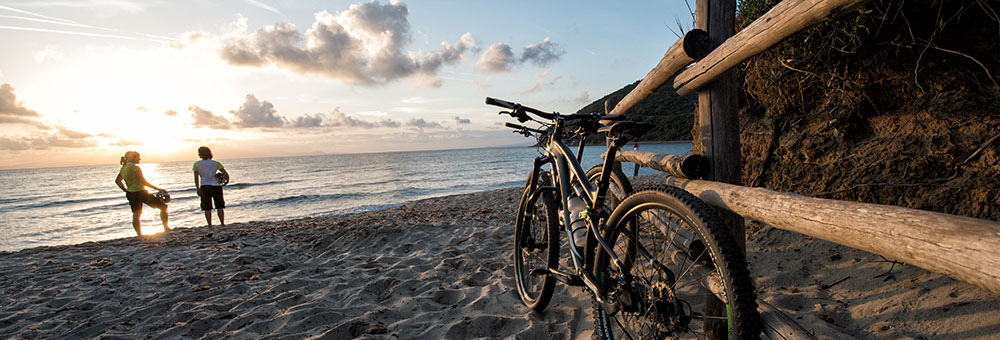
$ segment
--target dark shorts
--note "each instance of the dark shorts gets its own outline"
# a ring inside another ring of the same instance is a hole
[[[126,192],[126,196],[128,200],[132,212],[141,212],[143,203],[153,208],[162,210],[168,207],[161,201],[146,191],[139,191],[137,192]]]
[[[225,209],[225,203],[223,195],[223,190],[221,186],[215,186],[207,185],[205,186],[201,186],[201,209],[207,211],[213,209],[213,200],[215,205],[215,209]]]

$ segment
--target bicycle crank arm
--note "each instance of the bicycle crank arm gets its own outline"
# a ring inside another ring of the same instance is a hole
[[[570,286],[584,286],[584,282],[579,276],[563,272],[556,269],[549,268],[547,272],[548,274],[552,274],[554,278],[560,282],[566,284]]]

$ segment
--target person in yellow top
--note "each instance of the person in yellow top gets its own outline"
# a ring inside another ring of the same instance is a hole
[[[132,212],[132,224],[138,236],[142,237],[140,222],[143,202],[153,208],[160,210],[160,218],[165,231],[169,231],[168,222],[168,212],[166,204],[146,191],[146,186],[163,192],[164,190],[146,181],[141,170],[137,165],[141,160],[139,152],[133,151],[127,151],[120,161],[122,166],[115,180],[116,185],[125,192]]]

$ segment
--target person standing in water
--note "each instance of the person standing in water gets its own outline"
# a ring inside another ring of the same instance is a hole
[[[122,166],[115,180],[116,185],[125,192],[132,212],[132,225],[138,236],[142,237],[140,219],[142,213],[143,203],[151,207],[160,210],[160,218],[163,225],[164,231],[169,231],[168,222],[168,209],[166,204],[146,191],[146,186],[162,192],[164,190],[146,181],[141,170],[137,164],[140,163],[141,158],[139,153],[135,151],[127,151],[120,161]]]
[[[222,185],[218,180],[215,172],[220,171],[226,179],[230,176],[221,163],[212,160],[213,156],[211,150],[207,147],[203,146],[198,149],[198,154],[201,160],[194,163],[193,167],[194,175],[194,180],[197,192],[201,199],[201,209],[203,210],[208,226],[212,226],[212,220],[211,211],[213,208],[213,202],[219,218],[220,225],[225,226],[224,213],[225,203],[223,195]]]

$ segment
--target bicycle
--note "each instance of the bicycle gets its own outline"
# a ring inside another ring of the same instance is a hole
[[[521,124],[506,122],[506,126],[527,137],[535,136],[544,150],[534,161],[522,193],[515,220],[514,259],[515,284],[522,303],[536,312],[544,311],[552,297],[556,281],[573,286],[581,286],[591,293],[596,335],[602,339],[652,339],[709,338],[752,339],[760,337],[761,329],[754,290],[746,263],[733,238],[714,211],[696,197],[678,188],[662,185],[638,189],[632,194],[627,179],[615,165],[615,155],[620,148],[652,128],[652,124],[625,120],[623,115],[549,113],[515,103],[487,97],[485,103],[511,110],[499,112],[517,119]],[[575,156],[565,141],[573,135],[585,136],[594,133],[606,135],[606,152],[604,162],[585,172],[580,164],[584,145],[582,137]],[[565,235],[572,272],[560,271],[560,233]],[[538,128],[521,125],[529,121],[540,124]]]

